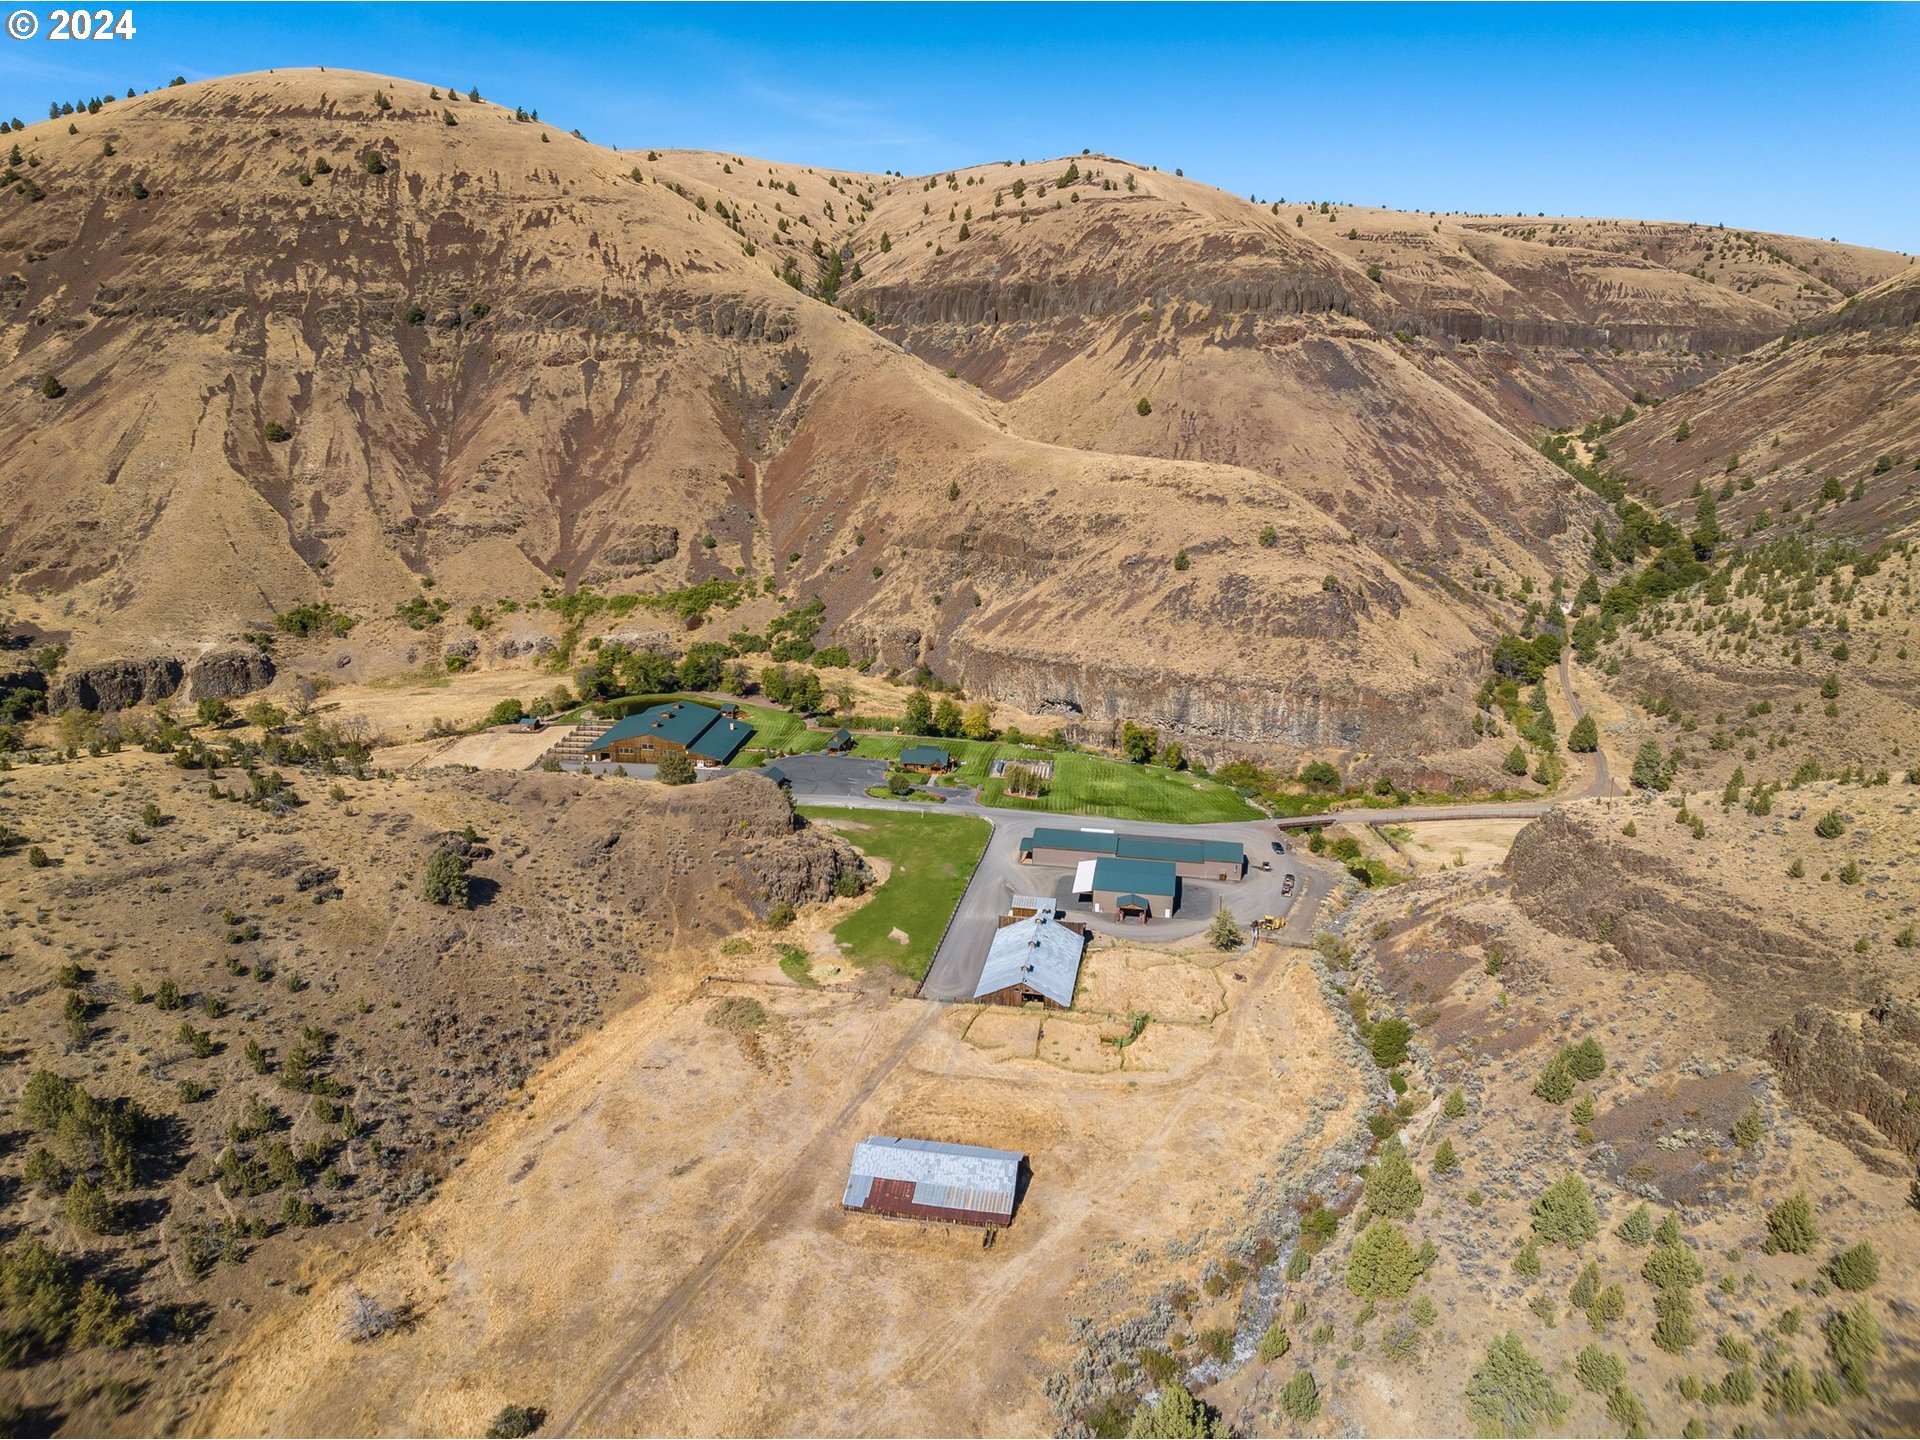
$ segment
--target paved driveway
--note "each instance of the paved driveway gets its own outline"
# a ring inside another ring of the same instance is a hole
[[[812,753],[780,757],[770,763],[787,775],[795,801],[827,803],[850,799],[866,799],[866,788],[885,784],[886,766],[882,760]]]
[[[1272,821],[1187,825],[1034,812],[979,805],[970,789],[928,786],[948,797],[938,812],[981,816],[994,826],[989,841],[920,990],[925,998],[947,1001],[972,999],[996,925],[1016,893],[1055,896],[1065,912],[1098,934],[1163,944],[1203,932],[1218,908],[1227,907],[1244,928],[1268,914],[1283,920],[1278,938],[1287,943],[1309,944],[1320,905],[1341,875],[1338,867],[1289,849],[1283,856],[1271,850],[1276,834]],[[1038,825],[1140,834],[1177,834],[1183,837],[1234,840],[1244,844],[1252,867],[1239,883],[1183,881],[1180,905],[1173,918],[1129,923],[1094,913],[1070,894],[1073,868],[1020,863],[1019,842]],[[869,797],[865,789],[885,782],[884,761],[813,754],[784,757],[773,762],[788,776],[794,802],[925,813],[926,803]],[[1298,877],[1293,895],[1280,894],[1288,872]],[[1260,870],[1261,861],[1272,862],[1272,871]]]
[[[1285,920],[1280,939],[1303,944],[1311,938],[1313,917],[1338,875],[1332,869],[1270,854],[1271,832],[1258,823],[1188,826],[988,810],[994,832],[921,988],[922,996],[938,1000],[967,1000],[973,996],[998,919],[1016,894],[1050,896],[1060,901],[1063,912],[1098,934],[1158,944],[1186,939],[1203,931],[1220,908],[1227,908],[1244,928],[1269,913]],[[1020,841],[1039,823],[1072,827],[1079,825],[1131,834],[1175,834],[1242,841],[1255,865],[1240,882],[1183,881],[1179,905],[1173,917],[1140,923],[1097,914],[1071,894],[1073,868],[1020,862]],[[1281,896],[1284,875],[1292,871],[1298,877],[1294,895]],[[1256,868],[1263,857],[1274,861],[1272,872]]]

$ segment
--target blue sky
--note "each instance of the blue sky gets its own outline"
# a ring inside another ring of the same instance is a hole
[[[1569,213],[1694,220],[1920,251],[1920,150],[1905,89],[1920,53],[1920,5],[1006,5],[134,4],[135,40],[50,43],[47,4],[36,2],[41,38],[0,42],[0,113],[43,118],[49,100],[278,66],[324,64],[468,86],[609,145],[706,148],[837,167],[918,173],[987,160],[1099,150],[1186,173],[1240,194],[1446,210]]]

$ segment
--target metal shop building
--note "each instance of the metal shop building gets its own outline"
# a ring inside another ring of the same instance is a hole
[[[1003,1226],[1010,1223],[1015,1207],[1024,1157],[1021,1153],[908,1138],[872,1136],[856,1145],[842,1207],[848,1210],[893,1217],[982,1226]]]

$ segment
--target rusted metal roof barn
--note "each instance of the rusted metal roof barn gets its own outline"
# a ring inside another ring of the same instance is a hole
[[[856,1145],[843,1205],[846,1209],[897,1217],[982,1226],[1004,1226],[1012,1220],[1024,1156],[1020,1153],[908,1138],[872,1136]]]

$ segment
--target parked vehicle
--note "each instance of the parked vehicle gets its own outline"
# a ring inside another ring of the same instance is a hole
[[[1284,842],[1276,840],[1272,842],[1272,849],[1275,854],[1285,855],[1286,849]]]
[[[1284,878],[1282,889],[1282,896],[1291,894],[1295,886],[1296,878],[1293,873],[1288,873]]]

